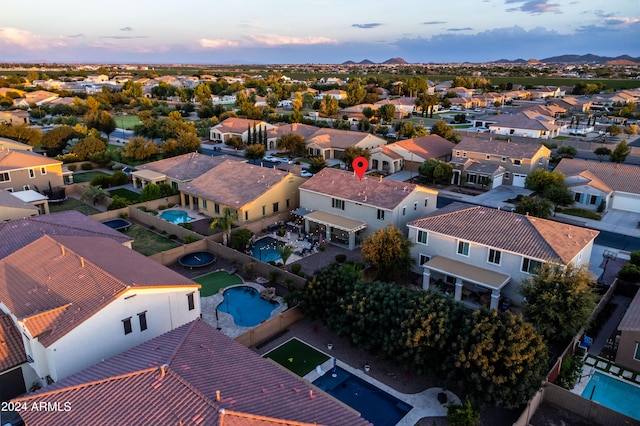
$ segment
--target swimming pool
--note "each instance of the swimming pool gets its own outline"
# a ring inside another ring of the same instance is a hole
[[[395,426],[413,407],[339,367],[335,367],[335,377],[333,377],[334,369],[329,371],[314,381],[313,384],[361,413],[362,417],[377,426]]]
[[[276,239],[269,237],[265,237],[258,240],[253,244],[252,251],[252,256],[256,259],[266,263],[270,261],[277,262],[281,262],[282,260],[279,253],[277,248],[280,243]]]
[[[179,224],[189,222],[196,219],[190,216],[186,212],[179,210],[164,210],[160,215],[161,218],[167,221],[171,222],[175,224]]]
[[[601,373],[595,372],[583,392],[582,396],[635,419],[640,420],[640,404],[637,402],[640,401],[640,387],[635,386]]]
[[[223,292],[223,300],[216,308],[221,312],[229,313],[233,318],[236,325],[246,327],[253,327],[268,319],[273,311],[281,305],[278,302],[266,300],[260,297],[259,292],[252,287],[246,286],[239,286],[229,288]]]

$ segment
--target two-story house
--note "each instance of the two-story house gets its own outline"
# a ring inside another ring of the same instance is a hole
[[[435,210],[437,202],[437,191],[416,185],[365,176],[360,180],[354,173],[326,167],[300,186],[300,209],[296,213],[304,218],[306,233],[315,233],[323,240],[345,246],[352,250],[365,238],[390,223],[402,230],[408,222]]]
[[[225,161],[180,188],[181,204],[211,217],[218,217],[222,215],[225,208],[229,208],[237,213],[237,224],[258,220],[296,208],[299,204],[299,187],[305,179],[292,173],[280,170],[262,167],[242,162],[230,161]]]
[[[510,185],[524,188],[526,178],[532,171],[538,168],[547,169],[551,151],[538,141],[516,142],[509,140],[485,139],[479,136],[477,137],[465,136],[460,143],[454,147],[450,164],[454,167],[453,184],[477,187],[495,188],[501,185]]]
[[[505,296],[518,306],[524,300],[519,292],[520,282],[532,275],[542,263],[578,266],[589,263],[594,240],[598,231],[516,213],[479,206],[471,206],[460,203],[453,203],[428,216],[408,223],[409,239],[416,244],[411,248],[412,255],[417,261],[416,271],[422,269],[424,290],[428,290],[435,286],[451,293],[457,301],[475,298],[480,303],[493,308],[498,308],[501,297]]]
[[[407,170],[416,172],[423,163],[430,159],[435,159],[450,162],[455,144],[445,139],[438,135],[433,134],[425,136],[399,141],[382,146],[371,150],[370,169],[390,174],[403,170]]]
[[[618,326],[619,336],[618,347],[616,354],[615,363],[622,366],[635,371],[640,371],[640,292],[637,292]]]
[[[7,149],[2,149],[0,152],[0,189],[15,191],[27,190],[31,189],[43,192],[50,188],[55,189],[63,188],[64,182],[62,164],[63,162],[28,151],[19,151]]]

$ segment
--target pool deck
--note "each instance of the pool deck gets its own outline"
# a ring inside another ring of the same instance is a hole
[[[217,306],[223,301],[223,294],[220,292],[214,295],[206,297],[201,297],[201,307],[202,319],[207,323],[213,327],[219,328],[221,332],[231,338],[235,338],[250,330],[253,327],[245,327],[237,326],[234,321],[232,315],[217,310]],[[287,305],[283,302],[282,297],[277,296],[274,300],[281,304],[279,307],[273,310],[271,314],[270,319],[277,316],[287,309]],[[246,283],[229,286],[224,289],[225,290],[233,287],[246,286],[252,287],[259,291],[264,290],[264,286],[254,282],[244,282]]]

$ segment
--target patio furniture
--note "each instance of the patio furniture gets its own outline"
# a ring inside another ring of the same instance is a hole
[[[589,349],[593,342],[593,340],[592,338],[585,335],[582,340],[579,344],[578,347],[584,349],[585,349],[585,351]]]

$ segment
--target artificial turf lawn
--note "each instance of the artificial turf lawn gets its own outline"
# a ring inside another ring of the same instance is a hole
[[[95,178],[95,177],[103,175],[109,175],[109,174],[101,171],[97,171],[95,170],[93,171],[82,171],[74,172],[73,175],[73,179],[74,183],[80,183],[89,182]]]
[[[303,377],[330,358],[330,357],[320,352],[312,347],[297,339],[293,338],[282,345],[265,354],[264,357],[271,359],[301,377]]]
[[[107,191],[111,194],[112,198],[115,195],[122,197],[133,203],[137,203],[139,202],[140,194],[124,188],[117,188],[119,189],[114,189]]]
[[[200,293],[201,297],[208,297],[217,294],[219,290],[230,286],[243,283],[243,280],[236,274],[229,275],[226,271],[216,271],[194,279],[194,281],[202,286]]]

